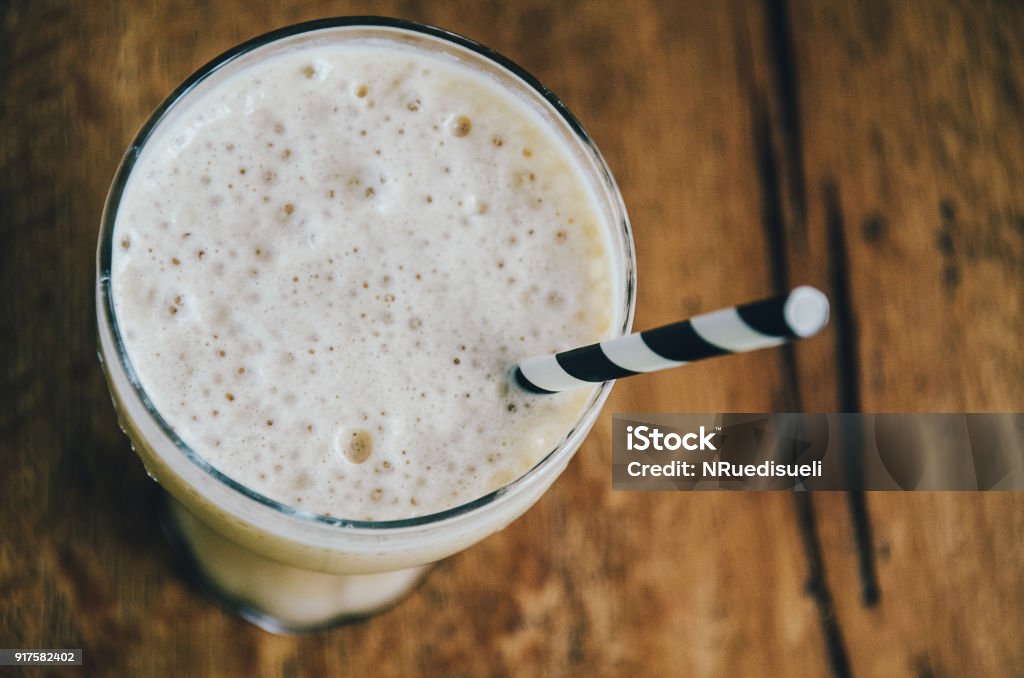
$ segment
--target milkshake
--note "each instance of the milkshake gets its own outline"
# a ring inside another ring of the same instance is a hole
[[[469,41],[433,29],[383,20],[336,20],[286,29],[233,51],[196,75],[155,114],[119,172],[105,214],[98,291],[102,354],[122,423],[152,476],[170,493],[173,530],[208,585],[253,614],[297,630],[385,606],[416,582],[424,567],[504,527],[533,503],[559,474],[591,425],[609,387],[544,397],[523,393],[508,381],[507,371],[519,358],[606,339],[629,329],[633,278],[630,236],[621,200],[596,150],[561,105],[518,69]]]

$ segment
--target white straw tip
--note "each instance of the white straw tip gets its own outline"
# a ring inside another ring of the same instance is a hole
[[[794,289],[789,295],[784,305],[784,314],[786,322],[798,336],[805,338],[816,334],[827,325],[830,307],[829,300],[823,292],[811,286],[801,286]]]

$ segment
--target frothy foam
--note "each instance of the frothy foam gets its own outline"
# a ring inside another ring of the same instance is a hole
[[[606,232],[589,187],[568,150],[531,107],[463,64],[414,49],[366,43],[309,47],[280,54],[210,86],[157,131],[138,160],[117,213],[112,281],[117,320],[132,364],[155,407],[185,442],[224,474],[280,502],[315,512],[368,521],[429,514],[470,501],[517,478],[560,442],[580,415],[591,391],[537,398],[509,386],[506,370],[519,358],[601,340],[609,334],[614,299]]]

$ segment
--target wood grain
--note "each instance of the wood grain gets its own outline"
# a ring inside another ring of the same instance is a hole
[[[808,185],[808,213],[835,242],[841,238],[850,302],[847,316],[849,384],[842,408],[869,411],[1020,411],[1024,406],[1024,355],[1019,337],[1024,315],[1024,190],[1019,179],[1024,175],[1024,71],[1019,67],[1024,14],[1019,6],[874,5],[866,9],[809,2],[791,7],[801,107],[801,128]],[[1024,647],[1014,631],[1024,620],[1019,602],[1024,593],[1019,576],[1024,497],[1018,493],[948,494],[876,494],[868,497],[882,604],[865,610],[853,585],[859,575],[849,553],[850,527],[835,497],[820,497],[821,532],[837,609],[856,675],[1021,675]]]
[[[1024,409],[1024,82],[1024,10],[1010,3],[742,2],[277,2],[57,3],[16,0],[0,8],[0,355],[0,455],[0,647],[84,647],[87,675],[808,675],[1022,675],[1024,495],[872,494],[865,496],[862,548],[877,573],[878,603],[865,607],[849,497],[823,493],[800,505],[788,494],[643,494],[610,492],[610,413],[622,411],[1017,411]],[[617,178],[633,221],[640,271],[637,326],[643,328],[807,282],[823,287],[837,303],[834,323],[822,337],[785,350],[733,357],[621,383],[576,459],[548,495],[512,527],[438,566],[415,596],[383,615],[315,637],[274,637],[219,611],[184,584],[156,527],[157,492],[119,432],[96,359],[92,304],[95,242],[104,196],[123,149],[153,107],[188,73],[233,44],[286,23],[339,14],[380,14],[425,21],[471,36],[519,62],[562,97],[596,139]],[[821,567],[818,597],[807,590],[815,553]]]

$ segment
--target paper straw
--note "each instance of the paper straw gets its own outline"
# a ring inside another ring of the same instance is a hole
[[[629,376],[675,367],[707,358],[777,346],[792,340],[816,335],[828,322],[829,300],[819,289],[801,285],[787,295],[714,311],[683,321],[551,355],[536,357],[521,361],[513,370],[515,381],[527,391],[543,394],[553,393]]]

